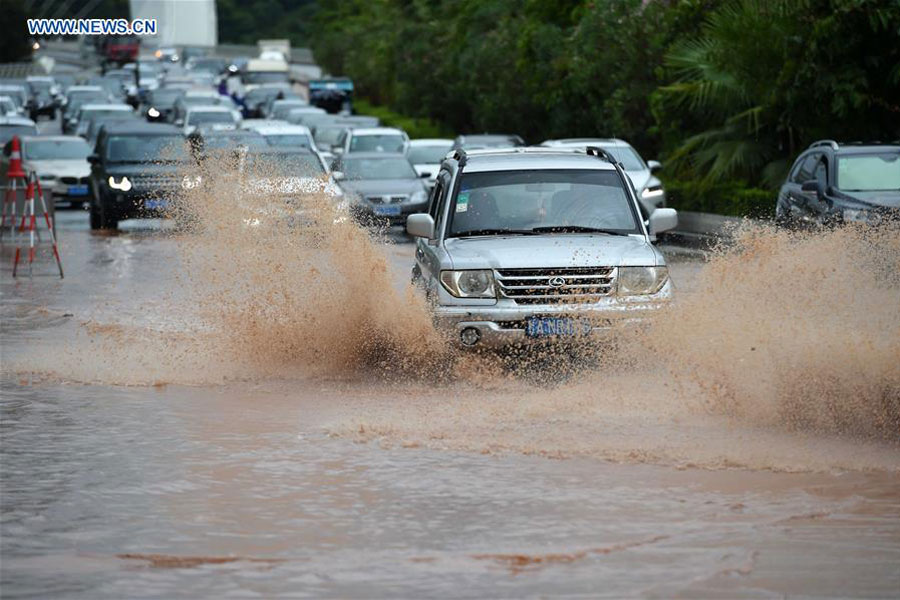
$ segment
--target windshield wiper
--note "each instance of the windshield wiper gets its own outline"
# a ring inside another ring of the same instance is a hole
[[[533,230],[505,229],[481,229],[461,232],[454,235],[453,237],[466,237],[488,235],[537,235],[537,232]]]
[[[583,226],[576,226],[569,225],[565,226],[551,226],[537,227],[530,230],[536,233],[600,233],[610,235],[627,236],[630,234],[628,233],[616,230]]]

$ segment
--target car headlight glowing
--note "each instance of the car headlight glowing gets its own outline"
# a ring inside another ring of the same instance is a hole
[[[496,297],[493,274],[491,270],[466,270],[462,271],[441,271],[441,282],[450,294],[459,298],[492,298]]]
[[[160,113],[156,108],[152,107],[150,108],[149,108],[147,113],[149,117],[155,118],[159,117]]]
[[[124,191],[126,192],[132,189],[132,184],[127,176],[123,176],[120,181],[116,181],[116,177],[110,176],[108,179],[108,185],[113,189]]]
[[[193,189],[197,187],[202,183],[202,179],[200,175],[191,176],[185,175],[182,180],[181,184],[183,189]]]
[[[618,296],[643,295],[654,294],[660,290],[668,279],[667,267],[618,267],[617,292]]]

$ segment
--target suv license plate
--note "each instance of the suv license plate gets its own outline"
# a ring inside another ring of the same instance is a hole
[[[401,206],[397,205],[388,205],[384,206],[374,206],[374,214],[380,216],[399,216],[401,213]]]
[[[551,337],[555,336],[570,337],[589,334],[592,329],[591,321],[587,319],[577,319],[569,317],[529,317],[526,321],[526,335],[529,337]]]
[[[144,202],[144,208],[148,210],[161,210],[167,208],[168,204],[167,200],[163,199],[146,199]]]
[[[81,185],[74,185],[68,187],[68,195],[73,196],[84,196],[88,194],[88,187],[86,183]]]

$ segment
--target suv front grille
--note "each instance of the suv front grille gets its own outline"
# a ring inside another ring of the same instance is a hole
[[[497,269],[495,274],[501,297],[510,299],[520,304],[594,303],[614,290],[615,267],[576,267],[578,268],[530,269]]]
[[[69,176],[60,177],[60,182],[67,185],[87,184],[90,178],[86,177],[81,177],[81,178]]]
[[[144,192],[169,191],[179,189],[175,177],[166,175],[137,175],[130,178],[136,191]]]
[[[366,196],[365,199],[369,202],[375,204],[396,204],[408,201],[409,197],[408,195],[387,195],[383,196],[373,195],[371,196]]]

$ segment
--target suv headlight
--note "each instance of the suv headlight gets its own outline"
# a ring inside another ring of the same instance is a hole
[[[458,298],[496,298],[493,274],[492,270],[466,270],[462,271],[441,271],[441,282],[450,294]]]
[[[108,179],[108,185],[113,189],[124,191],[126,192],[132,189],[132,184],[127,176],[123,176],[120,181],[116,181],[116,177],[110,176]]]
[[[185,175],[182,180],[181,184],[183,189],[193,189],[197,187],[202,183],[202,179],[200,175],[191,176]]]
[[[874,225],[881,223],[881,216],[868,210],[852,209],[844,209],[842,214],[844,222],[864,223]]]
[[[617,293],[619,296],[642,295],[654,294],[660,290],[668,278],[668,274],[667,267],[651,267],[619,267],[617,279]]]

